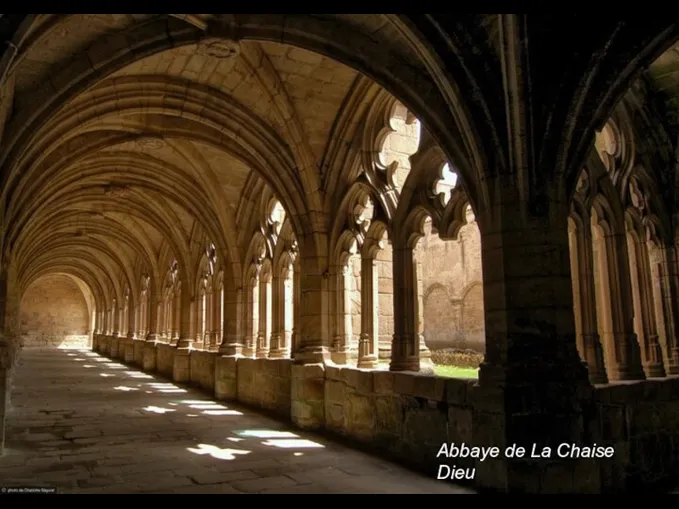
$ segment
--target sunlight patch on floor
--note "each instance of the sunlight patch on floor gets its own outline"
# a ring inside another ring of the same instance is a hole
[[[325,448],[325,446],[321,444],[309,440],[303,439],[270,439],[262,442],[263,445],[271,446],[279,448],[292,449],[296,449],[300,448],[304,449],[311,448]]]
[[[198,444],[197,448],[187,448],[188,451],[198,455],[208,455],[214,458],[224,460],[234,460],[237,456],[250,454],[252,451],[225,448],[223,449],[213,445],[205,444]]]
[[[176,411],[176,409],[172,409],[164,408],[156,406],[149,406],[142,409],[142,410],[153,413],[159,414],[163,414]]]
[[[247,438],[264,438],[262,439],[277,438],[279,439],[284,438],[299,438],[299,436],[291,432],[284,431],[266,430],[261,429],[257,430],[247,430],[237,431],[236,434],[242,437]]]
[[[233,410],[228,410],[224,409],[226,410],[205,410],[201,413],[205,415],[216,416],[224,416],[228,415],[235,416],[241,416],[244,414],[243,413]]]

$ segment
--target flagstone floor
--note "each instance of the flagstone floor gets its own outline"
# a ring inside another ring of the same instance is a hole
[[[0,488],[56,488],[58,493],[258,493],[267,494],[404,493],[473,493],[472,490],[417,474],[386,461],[306,432],[301,432],[290,425],[232,405],[216,402],[197,390],[187,389],[85,350],[26,350],[23,354],[15,376],[11,410],[8,419],[7,453],[0,460]]]

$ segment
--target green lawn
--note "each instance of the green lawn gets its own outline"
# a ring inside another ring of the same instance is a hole
[[[434,365],[435,374],[440,377],[457,378],[469,378],[474,379],[478,378],[478,369],[470,368],[464,368],[446,365]],[[389,362],[380,360],[381,369],[388,369]]]
[[[462,368],[453,366],[441,365],[434,365],[435,375],[442,377],[457,378],[471,378],[475,379],[478,378],[478,370],[473,368]]]

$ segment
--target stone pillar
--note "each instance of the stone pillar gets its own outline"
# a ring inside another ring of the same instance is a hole
[[[173,305],[172,324],[172,335],[170,343],[175,345],[178,343],[180,334],[181,312],[181,290],[175,289],[175,293],[172,304]]]
[[[250,358],[255,356],[259,328],[260,300],[259,294],[260,292],[260,279],[261,265],[257,263],[252,277],[249,282],[246,315],[247,324],[246,329],[246,336],[244,342],[243,356]]]
[[[661,324],[663,331],[663,345],[667,361],[666,368],[667,374],[674,375],[679,375],[679,264],[677,258],[677,251],[675,247],[667,247],[660,245],[651,248],[654,279],[654,290],[656,297],[655,302],[657,322]]]
[[[576,352],[567,224],[567,200],[544,196],[538,218],[530,212],[531,208],[513,176],[496,176],[494,204],[479,215],[479,225],[482,236],[482,258],[486,331],[486,357],[479,370],[479,384],[473,394],[473,425],[474,445],[498,447],[501,452],[514,443],[530,451],[534,443],[540,452],[545,445],[554,449],[561,443],[591,445],[583,415],[592,397],[587,371]],[[501,456],[496,459],[476,462],[476,483],[480,488],[510,493],[541,492],[579,493],[596,492],[599,488],[599,463],[591,460],[534,459],[529,457],[508,459]]]
[[[288,267],[276,273],[276,275],[273,279],[272,325],[273,331],[271,338],[271,348],[269,356],[272,358],[287,358],[290,354],[290,339],[291,332],[290,313],[292,305],[292,281],[293,267],[291,263]]]
[[[378,297],[379,287],[378,277],[379,277],[375,258],[363,256],[361,260],[361,330],[358,349],[358,368],[373,369],[378,367],[378,357],[379,313]],[[351,306],[350,295],[349,297],[349,306]],[[351,314],[348,319],[351,320]]]
[[[225,294],[222,313],[222,342],[219,350],[222,355],[231,356],[241,356],[243,353],[242,330],[244,325],[242,320],[243,306],[243,289],[225,286],[224,290]]]
[[[280,309],[284,306],[284,289],[283,284],[284,280],[278,270],[272,278],[271,309],[271,329],[269,354],[271,358],[281,358],[280,346],[282,330],[282,318],[284,310]]]
[[[594,225],[593,238],[596,249],[598,272],[597,285],[597,308],[601,335],[605,351],[608,377],[610,381],[641,380],[646,379],[642,368],[640,347],[634,328],[634,311],[627,246],[626,234],[613,230],[609,224],[599,223],[599,218],[593,217]]]
[[[142,369],[145,371],[155,371],[157,364],[156,349],[156,345],[159,340],[160,310],[162,303],[162,295],[158,292],[150,292],[148,299],[148,321],[146,326],[148,331],[143,346],[143,352]]]
[[[592,253],[592,243],[589,220],[583,222],[580,218],[577,223],[569,220],[570,259],[574,306],[574,312],[577,348],[582,358],[588,366],[589,379],[592,384],[604,384],[608,382],[604,361],[603,350],[598,332]]]
[[[190,381],[190,353],[193,342],[191,334],[191,295],[187,284],[181,293],[180,334],[174,354],[173,371],[173,380],[177,382],[186,382]]]
[[[412,247],[393,244],[394,323],[394,335],[392,345],[392,356],[390,366],[390,371],[418,371],[433,374],[433,368],[430,357],[426,355],[426,350],[421,332],[420,299],[418,287],[417,263],[414,256]],[[421,359],[421,352],[425,354]]]
[[[316,247],[308,238],[306,242],[300,243],[300,273],[299,284],[301,300],[299,307],[299,320],[295,325],[299,332],[299,342],[294,354],[294,364],[292,370],[291,390],[292,394],[291,409],[291,420],[301,428],[312,429],[323,427],[325,423],[324,388],[325,380],[325,363],[330,359],[329,294],[329,275],[326,263],[328,258],[317,256]],[[320,234],[315,240],[319,243]]]
[[[642,239],[634,232],[629,232],[627,236],[634,310],[634,321],[636,333],[642,347],[642,363],[644,371],[647,377],[665,377],[662,352],[659,341],[655,318],[650,271],[650,261],[647,248],[646,234]]]
[[[8,408],[9,393],[10,389],[9,376],[9,355],[5,361],[2,360],[3,354],[0,350],[0,456],[4,455],[5,449],[6,427],[6,416]]]
[[[237,396],[237,362],[242,356],[243,348],[242,338],[243,320],[243,288],[234,288],[234,281],[225,278],[224,285],[224,297],[221,315],[223,319],[222,326],[222,342],[219,349],[221,356],[215,359],[215,398],[222,400],[235,400]]]
[[[301,309],[301,280],[300,261],[296,260],[293,264],[293,286],[292,290],[293,296],[293,325],[291,333],[291,356],[294,356],[299,349],[299,346],[301,342],[300,337]]]
[[[336,333],[331,354],[331,358],[334,363],[342,365],[347,364],[351,356],[351,348],[353,332],[351,294],[352,289],[351,281],[352,275],[351,258],[347,258],[347,264],[336,267],[335,278],[334,301],[335,305],[334,320]]]
[[[111,336],[110,345],[108,354],[110,358],[117,359],[119,355],[119,351],[120,339],[122,335],[124,316],[124,308],[125,307],[121,306],[114,310],[114,330]]]
[[[268,270],[259,277],[259,321],[256,348],[256,358],[268,358],[270,348],[269,343],[271,328],[272,294],[272,287],[270,270]]]

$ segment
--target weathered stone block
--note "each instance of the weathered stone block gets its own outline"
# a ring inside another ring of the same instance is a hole
[[[145,342],[143,346],[143,358],[142,367],[143,371],[150,372],[157,370],[156,363],[157,349],[154,343],[150,342]]]
[[[389,371],[375,371],[372,373],[373,377],[373,389],[376,394],[394,394],[394,373]]]
[[[173,372],[172,379],[176,382],[181,383],[190,382],[190,352],[187,350],[176,350],[173,361]]]
[[[319,391],[318,386],[325,383],[325,373],[322,365],[298,365],[296,364],[292,366],[291,389],[292,393],[291,410],[291,417],[294,423],[303,428],[312,429],[323,427],[325,423],[325,410],[324,391]],[[320,399],[316,400],[301,397],[301,394],[320,394]]]
[[[220,400],[233,400],[237,399],[237,364],[240,360],[235,357],[217,357],[215,360],[215,397]]]
[[[143,340],[139,340],[134,342],[134,363],[135,365],[143,368],[144,356],[144,346],[145,342]]]

